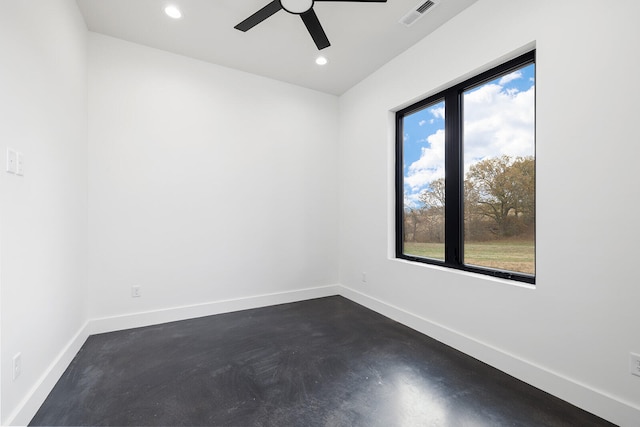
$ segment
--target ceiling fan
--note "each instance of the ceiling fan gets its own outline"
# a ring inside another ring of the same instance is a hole
[[[292,14],[300,16],[316,45],[319,50],[329,47],[330,43],[316,14],[313,9],[314,3],[324,1],[364,2],[385,2],[388,0],[274,0],[234,27],[239,30],[245,32],[252,28],[282,9]]]

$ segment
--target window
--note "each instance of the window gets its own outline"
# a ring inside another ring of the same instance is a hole
[[[404,259],[433,264],[535,284],[535,50],[521,56],[427,98],[396,113],[396,257]]]

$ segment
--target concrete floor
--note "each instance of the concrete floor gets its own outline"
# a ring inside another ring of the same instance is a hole
[[[341,297],[331,297],[98,335],[90,337],[29,425],[106,426],[513,426],[603,426],[611,424],[436,341]]]

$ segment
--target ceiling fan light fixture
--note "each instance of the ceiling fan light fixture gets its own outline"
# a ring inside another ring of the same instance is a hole
[[[284,10],[290,13],[299,15],[313,8],[314,0],[280,0],[280,4]]]
[[[298,15],[302,20],[318,50],[322,50],[332,45],[331,44],[313,8],[315,1],[331,1],[354,2],[379,3],[386,3],[388,0],[273,0],[267,4],[256,12],[235,26],[234,28],[240,31],[245,32],[256,26],[282,9],[289,13]]]
[[[170,5],[166,7],[165,7],[164,11],[166,15],[174,19],[178,19],[182,17],[182,14],[180,10],[174,5]]]

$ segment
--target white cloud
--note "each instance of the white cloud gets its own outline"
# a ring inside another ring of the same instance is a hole
[[[422,149],[421,154],[419,159],[409,165],[407,175],[404,180],[405,186],[405,204],[408,206],[417,206],[421,205],[418,199],[419,194],[423,191],[429,182],[444,177],[445,134],[444,129],[439,129],[435,133],[428,136],[424,139],[419,140],[418,143],[426,145]],[[435,118],[428,121],[433,124],[434,120],[444,118],[445,111],[444,106],[440,107],[432,107],[428,111]],[[419,122],[420,127],[427,123],[425,119]]]
[[[464,100],[464,144],[465,170],[471,164],[484,158],[500,156],[505,154],[513,157],[534,155],[534,86],[523,92],[511,90],[504,90],[501,85],[489,84],[465,95]]]
[[[534,102],[535,86],[525,91],[509,90],[498,84],[487,84],[464,95],[464,143],[465,171],[474,163],[486,158],[495,157],[505,154],[513,157],[534,155],[534,125],[535,119]],[[419,206],[418,196],[426,187],[429,182],[444,177],[444,130],[441,129],[426,138],[428,143],[422,150],[420,158],[409,165],[405,179],[405,197],[410,206]],[[500,82],[504,83],[522,77],[521,73],[515,72],[501,78]],[[428,110],[436,117],[444,117],[444,108],[435,108]]]
[[[504,76],[500,79],[498,85],[503,86],[514,80],[516,80],[522,78],[522,71],[518,70]]]
[[[438,107],[432,108],[428,111],[436,118],[444,118],[445,114],[445,110],[444,105],[443,107]]]
[[[405,184],[408,188],[407,196],[417,198],[417,196],[425,187],[430,182],[436,179],[444,177],[444,157],[445,153],[444,146],[444,130],[440,129],[434,134],[427,137],[427,142],[431,145],[427,147],[423,147],[420,158],[408,166],[408,173],[404,181]]]

